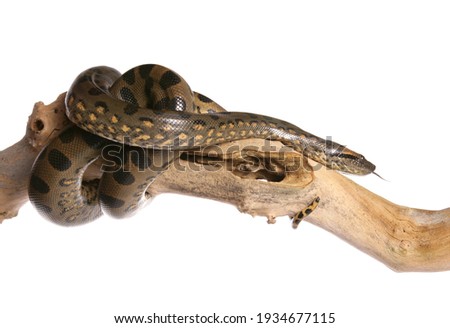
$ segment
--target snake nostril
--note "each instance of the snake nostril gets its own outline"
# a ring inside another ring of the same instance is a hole
[[[33,127],[34,129],[32,130],[38,131],[42,131],[44,129],[44,125],[45,126],[43,121],[39,119],[35,120],[37,121],[34,121]]]

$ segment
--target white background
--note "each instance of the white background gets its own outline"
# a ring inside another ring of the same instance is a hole
[[[183,76],[193,88],[211,97],[229,110],[254,112],[282,118],[322,137],[328,136],[362,153],[377,165],[377,170],[389,183],[373,176],[353,178],[361,185],[398,204],[427,209],[440,209],[450,206],[449,193],[448,111],[450,106],[450,6],[443,1],[114,1],[90,2],[4,1],[0,6],[1,70],[0,89],[2,112],[0,150],[23,137],[26,122],[35,101],[51,102],[68,87],[79,72],[94,65],[108,65],[123,71],[142,63],[158,63],[172,68]],[[267,225],[264,218],[252,218],[227,204],[177,195],[162,195],[136,217],[123,221],[104,218],[86,226],[67,229],[41,219],[29,204],[21,210],[19,216],[0,225],[0,327],[115,327],[113,315],[180,314],[239,314],[256,317],[258,312],[335,312],[335,327],[448,327],[448,296],[450,292],[450,273],[396,273],[327,232],[304,222],[297,231],[291,230],[289,219],[279,218],[276,225]]]

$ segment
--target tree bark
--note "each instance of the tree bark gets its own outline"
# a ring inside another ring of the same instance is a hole
[[[339,173],[324,168],[275,142],[269,145],[267,141],[249,139],[208,148],[201,153],[187,152],[177,161],[149,188],[148,193],[154,195],[169,192],[214,199],[235,205],[241,212],[267,217],[269,223],[274,223],[278,216],[293,216],[319,196],[320,204],[305,220],[329,231],[366,253],[379,260],[395,271],[437,271],[450,270],[450,208],[437,211],[422,210],[397,205],[365,189]],[[64,116],[64,93],[49,105],[37,103],[29,120],[25,137],[14,145],[0,152],[0,221],[16,216],[20,207],[26,202],[29,176],[33,162],[39,151],[70,123]],[[101,175],[96,166],[90,169],[90,177]]]

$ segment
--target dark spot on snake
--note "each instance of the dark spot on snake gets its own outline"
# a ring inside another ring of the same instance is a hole
[[[304,217],[304,213],[302,212],[301,211],[298,215],[297,219],[302,219]]]
[[[199,93],[196,95],[198,95],[198,99],[203,102],[206,103],[210,103],[214,101],[212,100],[206,96],[203,95]]]
[[[48,161],[54,169],[58,170],[59,171],[65,171],[71,167],[72,163],[70,159],[64,154],[60,151],[56,149],[53,149],[49,151],[48,156]]]
[[[151,96],[152,94],[153,89],[154,81],[149,77],[145,79],[144,88],[144,94],[148,97],[146,98],[150,98],[150,94]]]
[[[99,197],[103,205],[104,204],[110,208],[118,208],[122,207],[125,203],[124,201],[111,196],[107,195],[102,192],[100,192],[100,196]]]
[[[48,184],[43,180],[37,176],[33,175],[32,175],[30,179],[30,186],[35,190],[40,193],[45,194],[49,192],[50,190],[50,188]]]
[[[81,136],[83,140],[90,148],[95,149],[99,149],[103,147],[107,141],[104,139],[100,137],[86,131],[82,130]]]
[[[153,64],[145,64],[147,65],[142,65],[138,67],[138,71],[141,78],[146,79],[150,74],[155,65]]]
[[[122,185],[130,185],[134,183],[135,181],[134,175],[129,172],[120,170],[113,173],[113,177],[116,182]]]
[[[180,77],[177,74],[170,70],[167,70],[161,77],[159,83],[164,90],[168,90],[167,89],[180,83],[181,81]]]
[[[109,111],[108,106],[105,102],[101,101],[96,101],[98,102],[95,102],[94,106],[97,108],[103,108],[103,113],[107,113]]]
[[[94,73],[95,71],[94,70],[90,70],[92,73],[88,73],[83,75],[78,78],[77,77],[77,82],[81,83],[85,82],[90,81],[90,75],[91,77],[93,72]]]
[[[150,161],[148,149],[145,149],[137,147],[131,150],[130,151],[130,156],[131,161],[135,166],[139,168],[139,171],[142,171],[146,169],[151,165]]]
[[[163,98],[154,104],[153,107],[154,110],[159,110],[170,109],[170,99],[168,97],[164,97],[166,98]]]
[[[248,116],[253,119],[257,119],[260,117],[258,115],[251,113],[249,113]]]
[[[184,112],[180,112],[179,115],[182,119],[187,119],[191,118],[192,115],[190,113]]]
[[[186,103],[184,99],[181,97],[177,96],[170,100],[169,109],[177,111],[185,111],[186,109]]]
[[[217,120],[221,117],[220,116],[213,114],[209,114],[211,115],[208,115],[211,119],[216,120]]]
[[[127,104],[124,108],[124,113],[128,115],[132,115],[136,113],[137,112],[139,107],[131,104]]]
[[[309,208],[305,210],[305,212],[308,216],[311,212],[312,214],[312,209]]]
[[[103,94],[102,90],[101,90],[97,88],[93,87],[88,90],[88,94],[92,96],[97,96]]]
[[[204,120],[198,119],[197,119],[193,121],[193,124],[198,125],[206,126],[207,124]]]
[[[78,128],[77,127],[73,127],[68,129],[61,134],[59,136],[59,140],[63,143],[65,144],[69,143],[73,141],[75,137],[75,133]]]
[[[119,92],[120,92],[120,96],[122,100],[131,104],[137,106],[139,105],[133,93],[130,89],[126,87],[122,87]]]
[[[147,122],[151,124],[153,124],[153,120],[147,117],[139,117],[139,120],[143,122]]]
[[[135,83],[135,73],[134,69],[132,69],[124,73],[121,77],[121,79],[129,85],[131,85]]]

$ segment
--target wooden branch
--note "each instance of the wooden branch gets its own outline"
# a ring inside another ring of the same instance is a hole
[[[267,216],[269,223],[274,223],[274,218],[293,214],[306,206],[318,195],[321,199],[319,207],[305,220],[329,231],[366,253],[376,258],[395,271],[439,271],[450,270],[450,208],[439,211],[430,211],[399,206],[365,189],[339,173],[323,167],[314,172],[314,177],[304,172],[296,172],[288,173],[282,182],[270,182],[241,178],[233,172],[222,170],[215,172],[192,170],[187,174],[172,167],[165,175],[152,186],[153,194],[171,192],[209,198],[236,205],[240,211],[253,215]],[[263,146],[261,140],[250,140],[239,143],[245,147],[247,143]],[[223,149],[227,149],[230,145],[222,145]]]
[[[319,167],[316,163],[306,161],[300,154],[284,149],[280,143],[270,143],[275,149],[267,150],[267,142],[260,140],[245,140],[207,149],[201,154],[191,153],[185,154],[150,187],[148,192],[153,195],[169,192],[214,199],[235,205],[240,211],[254,215],[266,216],[269,223],[274,223],[276,217],[294,214],[305,207],[318,195],[321,199],[319,206],[306,220],[333,233],[366,253],[378,259],[392,269],[398,271],[435,271],[450,270],[450,208],[439,211],[429,211],[399,206],[365,189],[339,173]],[[64,115],[63,94],[55,102],[47,106],[37,103],[29,120],[26,135],[21,141],[0,153],[0,188],[1,220],[15,216],[19,208],[27,199],[27,187],[31,166],[40,149],[57,135],[68,123]],[[93,168],[93,175],[100,174]]]
[[[64,103],[65,93],[62,93],[51,105],[45,105],[41,102],[36,103],[30,116],[27,124],[25,136],[19,142],[0,152],[0,224],[5,219],[11,218],[16,216],[21,206],[28,201],[28,193],[27,193],[32,164],[42,148],[50,142],[66,125],[70,124],[65,115],[65,107]]]

